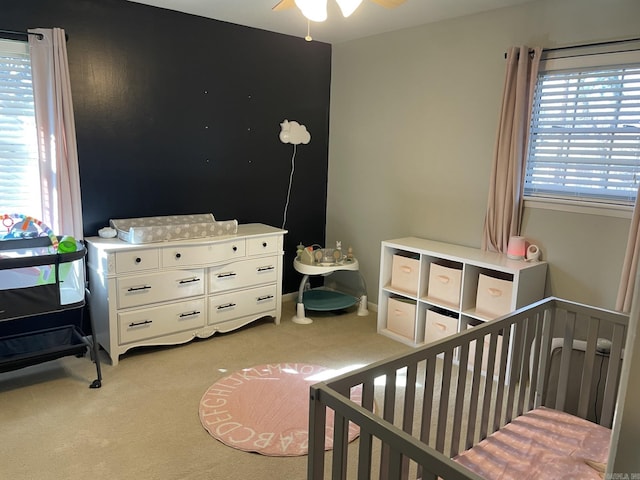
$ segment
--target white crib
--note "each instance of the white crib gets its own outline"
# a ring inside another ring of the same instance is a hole
[[[628,315],[553,298],[549,298],[492,321],[405,354],[367,366],[311,387],[308,479],[422,479],[545,478],[555,478],[564,471],[575,478],[600,478],[596,465],[606,461],[624,350]],[[324,451],[325,424],[327,407],[335,411],[332,451]],[[346,433],[350,421],[360,427],[360,439],[349,444]],[[350,389],[357,386],[362,387],[362,405],[349,400]],[[575,442],[586,445],[586,450],[575,447]],[[526,452],[537,452],[529,459]],[[565,431],[557,432],[559,424]]]

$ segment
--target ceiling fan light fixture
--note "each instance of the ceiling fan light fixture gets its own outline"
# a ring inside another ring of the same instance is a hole
[[[302,13],[308,20],[316,22],[324,22],[327,18],[327,0],[295,0],[295,3]]]
[[[341,10],[344,17],[347,18],[359,7],[363,0],[336,0]]]

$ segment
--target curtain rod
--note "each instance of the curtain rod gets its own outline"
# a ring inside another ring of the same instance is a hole
[[[586,44],[582,44],[570,46],[557,47],[553,48],[543,48],[543,52],[545,51],[547,52],[578,48],[583,48],[594,47],[599,46],[612,45],[629,42],[640,41],[640,36],[635,38],[631,38],[619,40],[605,41]]]
[[[40,33],[25,32],[10,30],[0,29],[0,34],[7,34],[28,37],[28,35],[36,35],[40,40],[44,38],[44,35]]]
[[[559,47],[549,48],[543,48],[543,52],[551,52],[571,49],[584,48],[595,47],[599,46],[612,45],[623,43],[640,41],[640,37],[631,38],[618,40],[607,41],[573,45]],[[507,54],[505,51],[504,57],[507,58]],[[530,50],[529,53],[532,54],[534,50]]]

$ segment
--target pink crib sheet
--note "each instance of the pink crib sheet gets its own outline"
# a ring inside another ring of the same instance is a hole
[[[597,480],[602,478],[601,474],[586,462],[606,463],[609,449],[611,430],[581,418],[542,406],[519,417],[472,448],[458,455],[455,460],[482,477],[491,480],[498,480],[591,479]]]

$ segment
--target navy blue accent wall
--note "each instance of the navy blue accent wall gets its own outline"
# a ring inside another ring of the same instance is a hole
[[[280,123],[286,118],[305,124],[312,136],[310,144],[297,146],[291,200],[286,221],[284,293],[296,291],[301,277],[291,267],[296,243],[323,243],[325,237],[331,54],[331,45],[120,0],[2,0],[0,7],[0,29],[63,28],[68,36],[68,51],[79,154],[85,236],[92,236],[112,218],[212,212],[220,220],[236,219],[241,223],[259,222],[282,227],[294,146],[279,142]]]

